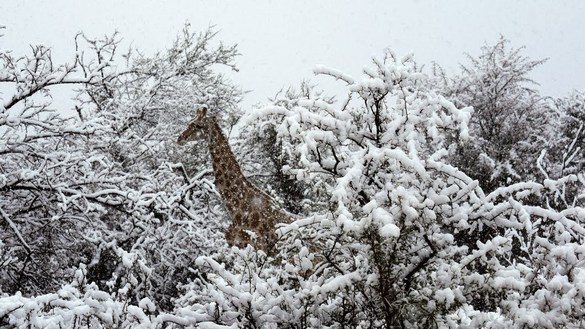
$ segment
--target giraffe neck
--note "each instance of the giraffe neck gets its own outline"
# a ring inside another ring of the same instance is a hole
[[[208,144],[213,164],[215,179],[215,184],[224,202],[226,208],[233,222],[226,232],[227,244],[243,246],[252,242],[246,231],[251,231],[257,234],[254,244],[258,248],[270,253],[274,251],[274,245],[277,239],[275,228],[276,223],[290,222],[290,217],[280,210],[272,206],[270,197],[258,189],[244,177],[236,158],[230,148],[226,138],[215,119],[210,118],[208,129]]]
[[[226,137],[223,133],[220,126],[215,119],[210,118],[209,126],[208,145],[211,156],[215,179],[215,183],[224,201],[229,212],[233,214],[236,210],[236,206],[240,203],[245,196],[246,190],[252,189],[251,185],[243,175],[235,156],[230,147]]]

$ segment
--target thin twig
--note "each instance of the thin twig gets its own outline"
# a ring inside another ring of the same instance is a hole
[[[4,219],[5,219],[16,235],[17,237],[21,242],[23,246],[26,250],[29,256],[32,252],[30,247],[24,239],[20,233],[18,229],[14,223],[9,217],[7,213],[1,208],[0,209],[0,213]]]

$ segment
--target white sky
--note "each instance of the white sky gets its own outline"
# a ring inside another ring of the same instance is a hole
[[[214,24],[220,32],[219,39],[228,44],[237,43],[242,56],[238,58],[239,72],[230,77],[244,89],[253,91],[245,97],[244,107],[264,101],[282,88],[292,84],[296,86],[304,78],[311,78],[313,68],[317,63],[336,68],[355,76],[359,75],[363,66],[369,64],[371,56],[381,56],[383,48],[390,47],[400,54],[413,53],[420,64],[436,61],[452,73],[457,63],[464,60],[463,52],[478,54],[480,47],[486,43],[493,44],[501,34],[511,39],[513,47],[526,46],[525,54],[534,59],[549,57],[550,61],[535,71],[532,77],[540,84],[544,95],[563,96],[573,89],[585,90],[585,1],[508,1],[504,0],[416,1],[351,1],[347,0],[307,1],[303,0],[285,1],[252,0],[248,1],[200,1],[196,0],[174,1],[67,1],[63,0],[41,1],[20,0],[0,2],[0,25],[7,26],[0,41],[0,47],[21,53],[27,50],[27,45],[41,43],[54,48],[54,54],[65,61],[73,52],[73,37],[80,30],[91,36],[101,36],[117,30],[128,44],[147,52],[168,47],[185,23],[189,22],[194,30],[203,30]]]

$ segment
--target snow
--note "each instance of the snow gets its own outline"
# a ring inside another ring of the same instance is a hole
[[[303,192],[283,191],[300,213],[292,221],[275,226],[278,241],[267,250],[227,246],[224,233],[230,221],[212,183],[213,172],[200,149],[174,148],[176,136],[195,104],[206,105],[219,116],[237,115],[238,90],[212,69],[216,65],[229,65],[238,52],[201,44],[207,36],[178,42],[164,55],[131,57],[132,70],[121,74],[107,56],[90,64],[79,57],[78,71],[67,74],[64,67],[43,66],[32,75],[21,69],[36,69],[38,63],[50,61],[41,54],[14,60],[16,67],[2,66],[0,76],[17,75],[23,85],[0,103],[6,104],[25,96],[18,105],[4,107],[0,127],[6,140],[19,141],[1,146],[0,215],[7,228],[0,238],[1,285],[16,290],[13,278],[18,277],[27,292],[0,296],[0,316],[8,326],[61,328],[77,326],[139,328],[174,326],[210,328],[273,327],[295,323],[318,327],[375,327],[392,325],[381,315],[392,313],[401,324],[416,326],[430,313],[438,327],[581,327],[585,294],[585,212],[581,202],[583,174],[561,175],[550,153],[523,155],[517,147],[502,162],[480,149],[477,160],[514,184],[502,184],[484,194],[482,180],[454,166],[454,154],[478,137],[471,117],[480,113],[440,95],[441,88],[421,70],[411,55],[401,57],[389,50],[364,67],[361,78],[322,65],[314,69],[317,79],[330,78],[341,81],[347,93],[334,98],[307,84],[278,94],[271,104],[244,115],[240,128],[263,134],[259,127],[274,127],[277,140],[268,151],[249,144],[239,153],[260,176],[279,169],[300,181],[269,181],[271,187],[299,184]],[[97,98],[78,103],[80,117],[64,120],[24,95],[45,83],[81,82]],[[566,135],[559,159],[572,167],[581,161],[581,140]],[[513,162],[524,156],[542,176],[525,181]],[[89,43],[103,54],[115,53],[112,38]],[[275,164],[258,156],[262,151],[273,152]],[[582,134],[583,125],[578,123],[570,133]],[[470,72],[472,81],[479,81],[480,72]],[[241,136],[239,145],[253,143]],[[475,84],[472,89],[480,92],[485,86]]]
[[[314,287],[310,294],[315,296],[319,294],[332,292],[351,286],[353,283],[353,281],[358,281],[360,278],[358,273],[353,272],[348,274],[342,275],[329,280],[319,287]]]
[[[355,80],[350,76],[342,72],[342,71],[331,68],[321,65],[316,65],[313,71],[316,74],[320,74],[329,75],[337,79],[339,79],[346,82],[347,84],[351,85],[355,83]]]
[[[526,288],[526,284],[521,278],[520,272],[516,269],[503,269],[496,272],[496,276],[493,280],[492,286],[496,289],[503,289],[516,290],[522,292]]]
[[[387,224],[380,228],[380,235],[384,237],[394,237],[396,238],[400,236],[400,229],[394,224]]]
[[[140,300],[138,305],[140,308],[149,312],[152,313],[156,310],[156,307],[154,303],[147,297],[146,297],[141,300]]]
[[[438,302],[443,303],[448,307],[455,302],[455,296],[453,292],[450,288],[445,288],[447,289],[443,289],[435,291],[435,293],[434,297]]]

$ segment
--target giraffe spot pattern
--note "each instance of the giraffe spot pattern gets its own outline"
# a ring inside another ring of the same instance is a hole
[[[196,118],[180,136],[179,141],[191,141],[196,137],[207,138],[215,176],[215,183],[233,222],[224,233],[228,244],[243,247],[248,244],[253,244],[257,249],[261,249],[268,253],[272,251],[277,238],[275,231],[275,225],[282,222],[290,222],[289,216],[279,209],[273,207],[268,196],[258,189],[244,177],[237,161],[232,152],[228,142],[215,118],[207,115],[206,109],[202,109],[197,112]],[[246,231],[252,231],[258,238],[254,241]]]

